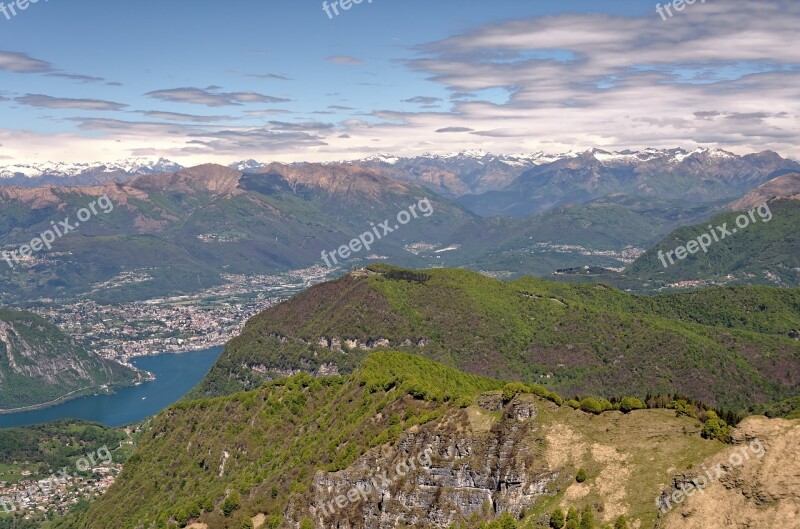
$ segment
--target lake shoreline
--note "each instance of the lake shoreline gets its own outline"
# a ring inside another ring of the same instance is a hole
[[[168,350],[160,354],[138,356],[129,361],[141,374],[148,374],[148,378],[141,377],[138,383],[114,387],[92,386],[80,389],[51,401],[19,409],[0,411],[0,428],[37,424],[66,419],[85,420],[113,426],[120,426],[138,421],[155,414],[179,400],[201,380],[216,361],[223,349],[221,345],[204,349],[177,352]]]

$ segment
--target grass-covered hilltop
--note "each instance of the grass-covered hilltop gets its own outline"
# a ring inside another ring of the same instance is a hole
[[[553,517],[572,510],[587,521],[585,527],[678,528],[690,509],[695,523],[707,523],[708,515],[691,502],[659,512],[655,499],[694,479],[694,470],[714,463],[738,448],[704,436],[714,415],[705,411],[706,425],[685,413],[692,405],[679,401],[669,409],[638,409],[634,398],[608,412],[577,408],[543,387],[470,375],[414,354],[395,352],[373,352],[348,376],[313,377],[304,373],[266,383],[257,389],[225,396],[179,403],[157,415],[127,462],[116,484],[89,508],[53,523],[51,529],[147,529],[188,526],[194,529],[287,528],[397,529],[404,528],[471,529],[536,529],[549,526]],[[738,514],[770,527],[784,519],[786,510],[800,507],[797,489],[791,489],[765,504],[757,499],[797,473],[798,465],[790,452],[800,438],[798,422],[752,417],[728,434],[738,443],[760,438],[770,450],[725,475],[732,479],[747,477],[731,483],[710,482],[705,491],[718,502],[738,497],[743,505],[732,505],[727,515]],[[756,480],[747,473],[762,473],[771,468],[768,479]]]
[[[473,374],[541,384],[569,398],[596,395],[608,398],[631,394],[643,400],[648,396],[680,394],[718,408],[741,411],[758,404],[769,404],[800,395],[800,290],[765,287],[712,288],[694,292],[649,297],[628,294],[601,284],[562,284],[529,277],[507,283],[464,270],[444,269],[413,271],[378,264],[315,287],[250,319],[241,335],[230,342],[212,370],[191,396],[216,396],[256,387],[265,380],[302,371],[317,374],[352,372],[370,351],[392,349],[412,352]]]

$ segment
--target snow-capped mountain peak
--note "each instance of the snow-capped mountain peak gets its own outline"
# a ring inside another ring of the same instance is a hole
[[[164,172],[176,171],[180,169],[180,165],[163,158],[156,160],[145,158],[130,158],[114,162],[104,163],[100,162],[84,163],[45,162],[30,164],[13,164],[5,166],[0,166],[0,178],[13,178],[17,177],[38,178],[47,176],[60,178],[65,177],[75,177],[88,173],[109,173],[119,171],[130,175],[149,174]]]
[[[266,165],[253,159],[249,159],[236,162],[228,165],[229,168],[237,171],[244,172],[249,170],[260,169]]]
[[[370,161],[383,163],[387,164],[392,165],[396,164],[400,159],[400,158],[387,153],[379,153],[365,159],[366,161]]]

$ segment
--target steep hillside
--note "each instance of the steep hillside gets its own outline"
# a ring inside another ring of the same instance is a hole
[[[729,204],[728,209],[731,211],[744,211],[754,208],[768,200],[778,197],[800,199],[800,173],[793,173],[777,177],[759,186],[747,193],[744,197]]]
[[[480,230],[468,227],[455,235],[455,241],[464,241],[459,248],[451,253],[462,261],[455,263],[471,269],[496,273],[509,277],[528,275],[547,276],[559,269],[588,266],[620,269],[625,267],[646,248],[650,247],[678,226],[706,219],[717,206],[712,204],[688,204],[683,201],[657,200],[616,193],[584,204],[571,204],[557,207],[532,217],[522,218],[496,217],[484,219]]]
[[[480,521],[501,518],[525,529],[545,527],[551,512],[559,508],[591,509],[598,523],[612,523],[625,516],[633,527],[650,528],[661,521],[655,501],[677,478],[722,453],[726,445],[700,437],[700,422],[665,409],[590,414],[558,404],[561,400],[538,387],[513,384],[467,375],[415,355],[385,352],[373,354],[350,376],[314,378],[304,374],[272,382],[250,392],[177,404],[156,417],[114,486],[88,510],[54,523],[53,529],[157,528],[171,525],[221,529],[245,527],[375,529],[477,527]],[[795,423],[765,421],[746,431],[749,439],[768,429],[767,447],[786,445],[800,428]],[[765,510],[774,511],[798,506],[797,498],[786,494]],[[777,467],[775,480],[787,474]]]
[[[21,311],[0,309],[0,413],[11,411],[16,408],[40,406],[98,391],[103,387],[130,384],[139,379],[141,374],[115,362],[105,360],[82,349],[55,326],[36,315]]]
[[[478,220],[459,206],[418,186],[394,181],[371,170],[358,167],[329,167],[312,164],[296,167],[271,164],[258,173],[246,174],[219,165],[205,165],[168,173],[141,175],[125,183],[90,187],[0,188],[0,249],[13,252],[68,216],[74,224],[78,211],[104,195],[110,201],[76,229],[52,242],[52,249],[41,250],[11,266],[0,267],[1,296],[10,302],[34,298],[88,295],[105,302],[139,299],[195,290],[221,283],[220,274],[265,274],[323,264],[322,251],[334,251],[375,227],[379,234],[371,248],[355,254],[346,267],[376,254],[413,266],[427,262],[406,248],[414,242],[434,246],[449,243],[454,233]],[[150,280],[105,290],[92,288],[123,273],[144,270]],[[415,215],[403,226],[396,216],[416,206]],[[388,218],[387,230],[377,227]],[[424,199],[430,210],[419,206]]]
[[[720,214],[702,224],[679,228],[670,234],[631,265],[624,274],[628,279],[641,283],[650,281],[653,287],[687,281],[697,281],[725,283],[771,284],[781,286],[800,286],[800,238],[797,233],[800,222],[800,200],[787,199],[771,199],[766,207],[755,205],[755,213],[750,218],[748,210]],[[711,243],[706,245],[706,253],[695,248],[695,253],[686,255],[682,261],[678,255],[662,257],[700,237],[704,237]],[[751,197],[741,204],[753,203]],[[755,195],[768,191],[760,190]]]
[[[264,379],[302,371],[313,373],[347,373],[353,371],[368,351],[393,348],[413,352],[475,374],[541,383],[566,395],[664,394],[678,392],[718,406],[740,409],[797,395],[800,381],[800,291],[765,288],[713,289],[691,294],[652,298],[630,295],[603,285],[565,285],[527,277],[513,282],[497,281],[469,271],[442,269],[415,272],[384,266],[373,266],[310,289],[292,299],[267,310],[250,320],[240,336],[230,342],[205,380],[193,391],[194,396],[219,395],[259,385]]]

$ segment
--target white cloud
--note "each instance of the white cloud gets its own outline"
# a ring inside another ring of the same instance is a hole
[[[179,113],[176,108],[161,108],[147,116],[190,122],[179,124],[79,119],[79,130],[113,133],[118,151],[108,159],[124,156],[135,149],[160,148],[180,162],[253,157],[286,161],[354,158],[380,152],[409,155],[477,148],[499,153],[542,150],[552,152],[594,146],[610,149],[709,145],[741,153],[769,149],[800,158],[800,47],[794,45],[800,21],[800,2],[786,0],[760,1],[727,0],[693,4],[665,22],[655,11],[642,17],[621,17],[598,14],[567,14],[486,25],[414,48],[416,58],[403,62],[411,79],[428,79],[426,94],[450,93],[450,102],[421,96],[407,101],[420,104],[439,103],[439,107],[418,112],[399,112],[409,106],[395,97],[382,101],[381,108],[334,124],[272,122],[255,129],[234,126],[234,120],[217,125]],[[212,107],[287,101],[255,92],[223,92],[217,87],[158,90],[148,94],[165,104],[190,103]],[[5,138],[0,155],[57,157],[52,136],[25,135],[24,143],[12,135]],[[52,71],[50,64],[19,54],[0,53],[0,69],[13,72]],[[111,140],[81,137],[76,132],[66,144],[78,146],[72,155],[96,160]],[[345,65],[362,64],[355,56],[330,56],[327,61]],[[289,112],[277,109],[244,111],[250,117]],[[326,104],[318,112],[346,109]],[[244,74],[272,79],[274,74]]]
[[[269,103],[288,102],[288,99],[269,96],[254,92],[220,92],[218,86],[211,86],[204,89],[190,87],[158,90],[145,94],[152,98],[171,103],[184,103],[214,107],[239,105],[245,103]]]

